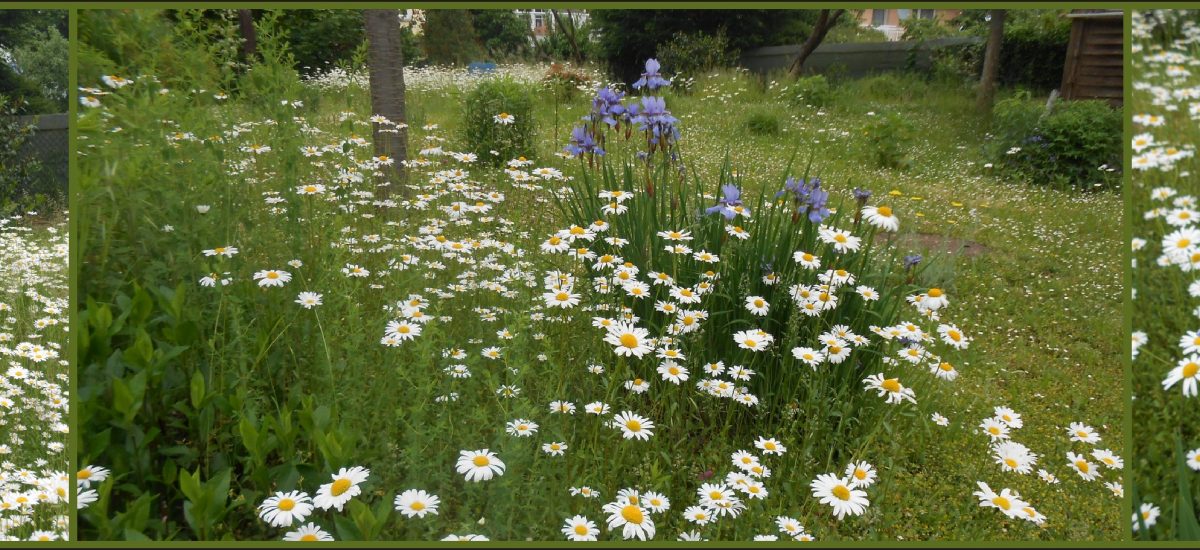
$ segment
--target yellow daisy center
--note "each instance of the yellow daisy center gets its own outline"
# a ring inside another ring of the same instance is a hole
[[[630,348],[634,348],[638,346],[638,338],[634,334],[626,333],[621,336],[619,341],[623,347]]]
[[[345,493],[352,485],[351,480],[344,478],[336,480],[332,485],[330,491],[333,496],[339,496]]]
[[[849,489],[845,486],[839,484],[832,489],[832,494],[839,499],[844,501],[848,501],[851,497],[851,493]]]
[[[1182,374],[1184,378],[1194,377],[1200,370],[1200,365],[1190,362],[1184,366],[1182,370]]]
[[[992,503],[1003,510],[1007,510],[1011,507],[1011,503],[1006,497],[998,496],[992,499]]]
[[[318,541],[317,535],[309,533],[300,537],[300,541],[310,542],[314,542]]]
[[[490,464],[489,458],[483,455],[479,455],[474,458],[472,462],[477,467],[484,467]]]
[[[621,514],[624,519],[629,523],[640,524],[644,521],[644,517],[643,513],[639,507],[634,505],[627,505],[622,509]]]
[[[641,425],[639,421],[633,419],[626,421],[625,425],[627,429],[633,432],[637,432],[641,431]]]
[[[296,502],[289,498],[284,498],[279,501],[277,506],[279,510],[287,512],[292,510],[295,508]]]
[[[928,296],[932,298],[937,298],[942,296],[943,294],[942,290],[937,288],[931,288],[928,292]]]
[[[890,392],[896,393],[902,389],[897,377],[891,379],[887,379],[882,382],[881,387]]]
[[[586,526],[587,525],[579,524],[574,527],[574,532],[578,535],[584,536],[588,534],[588,530]]]
[[[887,217],[892,217],[892,211],[890,207],[886,206],[881,206],[877,208],[877,212],[880,216]]]

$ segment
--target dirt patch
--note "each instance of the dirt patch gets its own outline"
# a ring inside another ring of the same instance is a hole
[[[905,233],[896,235],[892,239],[893,244],[903,250],[907,249],[913,252],[943,253],[950,255],[958,255],[966,257],[975,257],[987,252],[989,247],[973,241],[955,238],[943,235],[919,233]],[[884,234],[877,234],[875,240],[879,243],[886,242],[888,237]]]

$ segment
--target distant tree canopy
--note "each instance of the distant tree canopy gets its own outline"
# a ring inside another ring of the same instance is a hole
[[[0,62],[0,96],[8,98],[22,114],[65,112],[67,108],[67,91],[69,44],[66,38],[68,31],[67,10],[13,9],[0,11],[0,53],[4,57]]]
[[[596,10],[589,12],[595,29],[599,33],[598,55],[615,77],[627,82],[635,81],[643,69],[644,60],[655,55],[659,44],[667,42],[678,33],[693,34],[697,33],[714,34],[724,28],[730,50],[742,51],[756,47],[797,43],[807,35],[817,18],[818,10],[664,10]]]

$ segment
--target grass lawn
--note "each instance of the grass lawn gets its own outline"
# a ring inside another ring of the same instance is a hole
[[[987,165],[969,88],[902,75],[843,82],[822,108],[789,102],[789,86],[734,72],[698,78],[691,92],[663,94],[679,125],[687,177],[652,200],[715,204],[721,181],[737,180],[747,201],[783,188],[785,174],[820,176],[841,227],[854,215],[853,188],[868,189],[902,221],[897,235],[860,231],[877,252],[858,274],[904,310],[847,305],[863,335],[873,314],[888,323],[917,317],[902,298],[914,288],[941,288],[951,300],[942,322],[957,324],[972,340],[968,349],[947,356],[961,375],[951,382],[878,355],[900,351],[885,344],[861,350],[867,365],[897,372],[917,393],[917,404],[891,405],[862,389],[863,372],[827,364],[813,377],[786,352],[806,328],[783,289],[762,291],[755,262],[721,251],[722,264],[751,266],[719,281],[712,302],[760,289],[778,317],[779,349],[760,354],[733,347],[728,334],[755,322],[742,308],[712,312],[702,336],[684,340],[691,380],[675,386],[660,378],[650,361],[617,356],[590,322],[616,303],[586,290],[580,309],[558,311],[543,303],[543,277],[574,264],[538,249],[554,231],[593,220],[565,219],[558,204],[596,200],[561,190],[591,181],[580,160],[557,157],[577,120],[591,109],[590,91],[565,99],[534,89],[535,140],[526,174],[553,167],[564,176],[520,180],[501,170],[425,153],[432,165],[411,170],[409,196],[390,185],[394,204],[382,204],[370,147],[369,103],[365,91],[293,87],[278,95],[221,100],[177,87],[164,94],[145,80],[106,93],[80,117],[84,311],[81,461],[112,469],[95,503],[81,513],[83,538],[277,538],[290,531],[255,518],[256,508],[277,491],[335,492],[338,469],[362,466],[371,473],[343,512],[317,510],[308,518],[336,538],[435,539],[473,534],[496,540],[560,539],[563,521],[579,514],[599,525],[602,540],[620,539],[600,509],[626,487],[670,502],[670,510],[651,514],[661,541],[691,532],[714,541],[780,533],[779,517],[794,519],[818,539],[1115,540],[1127,533],[1122,498],[1104,483],[1122,483],[1122,471],[1101,466],[1093,449],[1124,450],[1124,349],[1121,197],[1114,193],[1080,193],[999,179]],[[461,104],[465,90],[452,75],[409,83],[410,150],[463,151]],[[741,497],[732,517],[701,525],[684,517],[704,483],[725,482],[733,452],[749,450],[773,475],[760,478],[768,498]],[[864,514],[838,520],[808,487],[822,473],[842,474],[850,460],[869,462],[878,473]],[[705,364],[720,360],[761,373],[749,384],[764,399],[791,394],[791,399],[752,409],[695,391]],[[980,425],[1008,406],[1024,421],[1010,436],[1040,456],[1029,473],[1003,472]],[[1046,517],[1042,527],[979,505],[977,482],[1015,491]],[[656,423],[649,441],[630,440],[583,409],[598,400]],[[503,475],[472,484],[454,470],[460,452],[488,448],[506,463]],[[392,509],[392,498],[418,488],[440,497],[437,516],[407,517]],[[617,225],[643,211],[634,206],[626,218],[608,218],[623,236],[646,235],[634,248],[662,248],[654,232],[680,227]],[[420,334],[394,348],[379,344],[388,320],[419,328]],[[1093,427],[1101,439],[1094,445],[1069,440],[1073,422]],[[679,216],[701,242],[721,225]],[[1066,457],[1081,452],[1099,479],[1084,481]],[[908,286],[899,263],[909,253],[924,257]],[[780,457],[754,447],[759,438],[774,438],[789,449]],[[551,413],[552,402],[566,400],[580,408],[574,415]],[[467,254],[427,244],[439,237],[471,249]],[[583,485],[601,493],[595,501],[568,493]],[[304,155],[301,147],[333,143],[320,157]],[[651,390],[641,395],[624,386],[644,377]],[[322,303],[306,307],[299,292],[318,292]],[[788,244],[815,236],[780,230]],[[552,442],[568,446],[562,457],[541,448]],[[581,289],[592,281],[587,268],[575,271]],[[768,206],[754,215],[769,220],[782,206]],[[613,164],[633,152],[613,144]],[[879,167],[880,149],[899,167]],[[413,306],[432,322],[413,321]],[[1038,479],[1043,468],[1059,482]]]

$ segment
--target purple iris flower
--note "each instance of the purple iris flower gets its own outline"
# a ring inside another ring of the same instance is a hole
[[[678,140],[680,134],[676,124],[678,120],[666,108],[665,101],[662,97],[646,96],[641,98],[641,109],[633,119],[640,130],[650,131],[650,144],[658,144],[663,141],[669,143]],[[629,110],[634,111],[633,106]]]
[[[614,90],[610,87],[606,87],[598,90],[593,102],[592,114],[589,119],[594,121],[598,120],[607,124],[611,127],[616,125],[626,110],[625,106],[621,102],[625,93]]]
[[[671,84],[670,80],[662,78],[659,72],[660,66],[659,62],[655,59],[651,58],[646,61],[645,66],[645,70],[640,79],[633,84],[633,88],[640,90],[643,86],[649,91],[653,91]]]
[[[573,129],[569,144],[565,146],[564,150],[577,157],[585,153],[594,153],[604,155],[604,150],[596,145],[594,138],[585,126],[577,126]]]
[[[913,255],[909,255],[904,257],[903,261],[903,265],[905,269],[910,269],[914,267],[922,261],[922,256],[915,254]]]
[[[705,210],[706,214],[720,213],[728,220],[732,220],[737,214],[733,207],[743,206],[740,196],[740,189],[734,185],[730,184],[726,184],[721,187],[723,197],[719,199],[717,204]]]
[[[788,193],[792,194],[797,213],[807,214],[809,220],[814,223],[821,223],[830,213],[827,207],[829,193],[820,188],[820,178],[814,178],[810,180],[788,178],[785,182],[785,188],[776,194],[776,198],[783,196]]]

